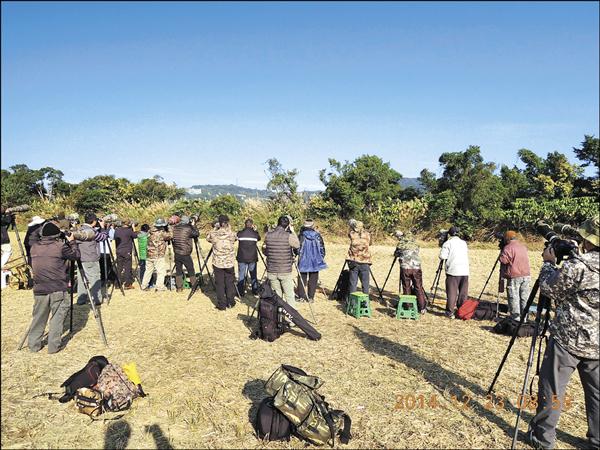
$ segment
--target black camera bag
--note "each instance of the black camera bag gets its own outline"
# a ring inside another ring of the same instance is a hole
[[[260,403],[256,417],[255,428],[259,438],[269,441],[273,441],[282,440],[289,441],[294,427],[287,417],[273,405],[273,397],[267,397]]]

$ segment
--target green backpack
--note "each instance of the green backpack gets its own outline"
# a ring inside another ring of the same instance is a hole
[[[323,445],[328,443],[331,447],[335,446],[335,438],[338,434],[342,443],[347,444],[351,437],[350,431],[351,425],[351,418],[343,411],[330,409],[329,405],[317,391],[324,383],[317,377],[308,375],[302,370],[292,366],[281,365],[265,383],[265,389],[269,395],[274,396],[273,405],[294,425],[296,434],[315,445]]]

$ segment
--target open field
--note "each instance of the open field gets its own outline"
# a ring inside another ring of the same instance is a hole
[[[510,338],[489,332],[492,322],[448,320],[440,316],[445,298],[443,290],[438,291],[437,307],[417,321],[399,321],[389,315],[393,312],[372,298],[373,318],[355,319],[344,315],[338,302],[327,300],[320,291],[314,306],[323,338],[317,343],[289,332],[273,343],[249,339],[247,304],[241,304],[223,313],[213,308],[214,291],[199,292],[187,303],[187,294],[126,292],[125,298],[116,290],[110,304],[101,308],[110,347],[103,347],[89,306],[75,306],[74,334],[63,351],[49,356],[45,348],[37,354],[15,349],[31,318],[32,292],[7,289],[1,295],[2,448],[157,448],[231,447],[242,448],[280,448],[305,447],[304,442],[294,439],[289,443],[263,443],[255,438],[249,418],[265,394],[261,384],[282,363],[296,365],[326,381],[321,390],[333,407],[346,410],[353,419],[353,439],[348,447],[371,448],[409,447],[414,448],[509,448],[515,417],[517,396],[522,383],[530,339],[521,339],[516,343],[495,390],[507,399],[505,408],[491,409],[484,396]],[[95,422],[76,412],[72,403],[64,405],[35,394],[60,391],[59,385],[92,356],[102,354],[118,365],[135,361],[148,397],[137,400],[121,420]],[[558,448],[582,447],[587,427],[580,380],[575,375],[567,391],[573,398],[573,406],[563,414],[558,429]],[[498,253],[497,249],[471,249],[470,295],[478,296]],[[329,293],[341,268],[347,245],[333,244],[327,247],[329,269],[321,273],[322,285]],[[378,282],[382,284],[392,261],[393,247],[375,245],[373,270]],[[411,395],[436,396],[440,406],[396,410],[397,397]],[[437,265],[437,247],[422,248],[425,289],[430,288]],[[396,268],[386,288],[388,298],[397,293],[398,273]],[[492,278],[484,298],[493,299],[497,288],[497,272]],[[530,253],[534,274],[538,273],[541,261],[538,250]],[[453,402],[451,396],[471,398],[467,405]],[[521,429],[525,429],[532,412],[525,411]],[[310,320],[307,304],[301,304],[298,309]],[[249,294],[244,301],[249,305],[255,301]]]

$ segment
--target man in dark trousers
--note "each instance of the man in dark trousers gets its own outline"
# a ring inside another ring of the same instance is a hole
[[[191,224],[188,216],[182,215],[180,219],[179,223],[175,224],[172,229],[173,236],[172,240],[172,244],[174,252],[174,259],[176,271],[176,292],[183,292],[183,266],[185,266],[187,272],[190,280],[190,286],[194,286],[196,282],[194,263],[191,256],[194,244],[193,240],[199,237],[199,233],[195,226]]]
[[[40,229],[40,239],[31,239],[31,257],[34,283],[33,290],[34,297],[33,316],[28,338],[28,345],[31,352],[38,352],[42,347],[42,339],[46,325],[50,316],[48,339],[48,353],[57,353],[61,348],[61,340],[64,320],[70,308],[69,298],[67,294],[69,279],[69,260],[76,260],[80,258],[80,251],[73,234],[66,237],[67,243],[62,239],[60,229],[53,222],[46,222]]]
[[[245,293],[245,282],[246,272],[248,272],[251,280],[251,287],[253,296],[258,294],[258,287],[257,271],[258,251],[257,244],[261,238],[255,227],[252,219],[245,220],[245,228],[237,233],[238,241],[239,241],[237,254],[238,268],[238,291],[242,297]]]
[[[132,262],[132,256],[134,241],[132,240],[136,239],[138,234],[135,230],[135,226],[128,220],[124,220],[121,226],[115,229],[114,238],[116,244],[117,270],[124,289],[134,289],[133,281]]]

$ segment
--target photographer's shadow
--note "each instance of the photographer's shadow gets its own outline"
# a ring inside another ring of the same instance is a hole
[[[87,326],[90,314],[93,314],[89,302],[87,302],[83,305],[78,305],[75,301],[73,304],[73,330],[63,337],[61,345],[65,347],[73,337]],[[69,331],[70,319],[70,310],[65,318],[63,326],[63,331]],[[96,308],[100,308],[98,305]]]
[[[248,411],[248,419],[249,423],[253,425],[258,411],[258,408],[261,402],[267,395],[264,388],[264,381],[259,379],[255,379],[246,382],[242,390],[242,394],[251,401],[251,405]]]

